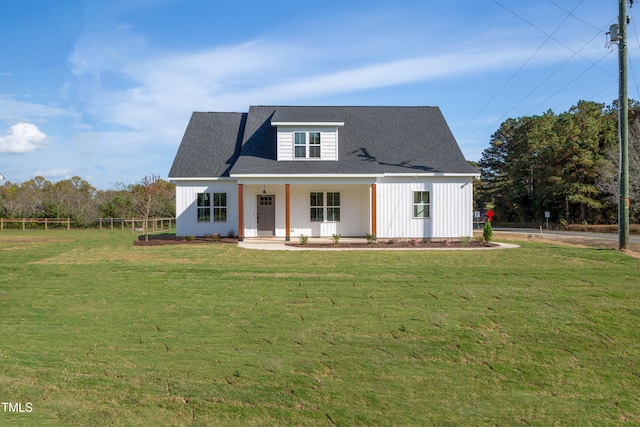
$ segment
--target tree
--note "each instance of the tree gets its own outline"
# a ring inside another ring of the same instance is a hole
[[[153,211],[157,211],[162,204],[162,195],[165,188],[164,182],[156,175],[151,174],[146,176],[137,184],[132,185],[130,189],[133,201],[133,206],[136,213],[142,216],[144,220],[145,241],[148,241],[149,230],[148,223],[149,218]]]
[[[610,206],[605,201],[606,197],[596,184],[600,178],[603,168],[609,161],[604,154],[616,143],[616,118],[612,108],[593,102],[581,101],[568,111],[559,115],[549,111],[540,116],[531,116],[506,120],[492,136],[489,147],[484,151],[479,165],[481,172],[482,185],[478,186],[478,196],[484,204],[492,203],[506,221],[530,222],[543,220],[543,211],[552,211],[560,213],[560,218],[568,222],[576,220],[587,221],[591,220],[606,221]]]

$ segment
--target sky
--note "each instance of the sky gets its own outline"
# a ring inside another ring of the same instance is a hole
[[[22,182],[41,175],[52,182],[78,176],[102,190],[137,182],[150,173],[166,179],[192,111],[247,112],[250,105],[358,105],[439,106],[467,160],[478,161],[501,123],[508,118],[564,112],[584,99],[610,105],[618,96],[618,48],[609,44],[607,33],[618,18],[618,0],[338,0],[270,0],[4,0],[0,1],[0,169],[5,181]],[[636,28],[635,16],[640,17],[640,3],[629,9],[629,97],[640,100],[640,22]]]

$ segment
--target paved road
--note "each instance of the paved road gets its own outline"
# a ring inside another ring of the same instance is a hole
[[[582,232],[551,230],[547,230],[543,228],[542,230],[542,234],[549,237],[557,236],[579,238],[598,239],[616,242],[618,242],[618,234],[584,232]],[[540,235],[540,229],[526,228],[510,228],[494,227],[493,232],[507,232],[512,233],[535,234]],[[640,236],[630,235],[628,240],[633,243],[640,243]]]

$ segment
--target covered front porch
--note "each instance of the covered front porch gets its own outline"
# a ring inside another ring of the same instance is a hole
[[[337,234],[346,237],[364,237],[367,233],[376,234],[376,185],[374,179],[305,179],[238,178],[238,239],[261,237],[279,237],[289,241],[302,235],[316,238],[327,237]]]

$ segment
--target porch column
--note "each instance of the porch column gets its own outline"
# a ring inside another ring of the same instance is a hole
[[[376,223],[377,219],[376,204],[376,184],[374,183],[372,184],[371,185],[371,234],[376,235],[377,235],[377,228]]]
[[[286,236],[285,240],[290,242],[290,184],[286,183],[288,184],[285,184],[285,202],[286,216],[285,214],[286,222]]]
[[[238,240],[243,242],[244,236],[244,217],[243,194],[243,184],[238,184]]]

